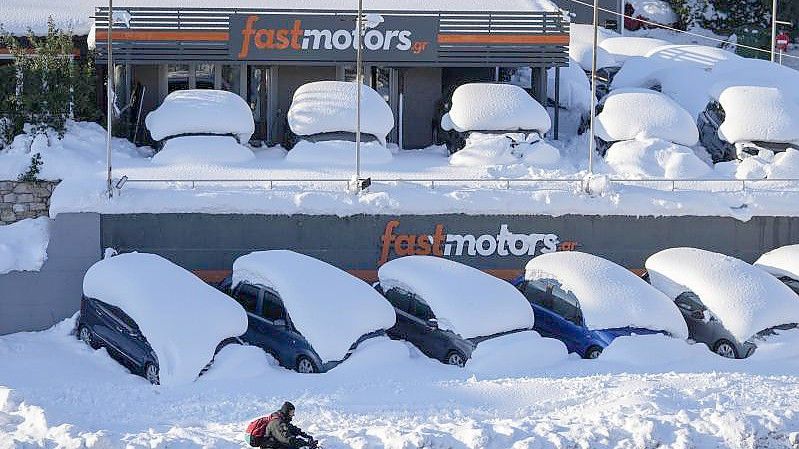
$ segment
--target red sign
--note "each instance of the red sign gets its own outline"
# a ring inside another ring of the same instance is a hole
[[[788,50],[788,46],[790,39],[789,35],[786,33],[782,33],[776,36],[776,46],[777,50],[784,52]]]

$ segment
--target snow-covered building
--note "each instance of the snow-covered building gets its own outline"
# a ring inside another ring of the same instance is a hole
[[[203,0],[184,1],[179,5],[147,0],[114,2],[113,56],[118,99],[141,98],[141,107],[135,104],[131,111],[141,111],[141,119],[171,92],[184,89],[222,89],[239,94],[250,105],[257,125],[253,139],[271,144],[283,143],[290,134],[287,116],[296,88],[310,82],[336,80],[351,81],[355,80],[356,34],[355,0],[309,1],[299,4],[286,0],[265,3],[243,0],[220,7]],[[369,2],[364,40],[365,82],[381,95],[391,108],[396,120],[387,140],[404,148],[420,148],[432,144],[444,104],[456,87],[467,82],[518,81],[543,104],[547,99],[546,69],[568,64],[568,25],[558,7],[549,0],[504,0],[487,3],[474,0],[451,0],[394,2],[379,0]],[[96,43],[98,71],[105,73],[108,10],[99,2],[89,14],[95,18],[89,40]],[[512,76],[521,68],[532,68],[532,76]]]

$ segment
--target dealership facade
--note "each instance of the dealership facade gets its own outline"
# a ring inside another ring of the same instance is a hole
[[[256,123],[255,143],[282,144],[287,134],[286,116],[295,90],[305,83],[323,80],[355,80],[356,11],[199,8],[124,7],[114,9],[113,45],[114,77],[119,108],[127,107],[130,121],[139,124],[171,91],[196,88],[223,89],[239,94],[250,104]],[[479,81],[513,82],[525,88],[544,105],[547,100],[547,69],[568,65],[569,23],[557,8],[545,11],[502,11],[499,3],[496,11],[367,11],[368,25],[363,38],[365,81],[385,98],[395,115],[395,127],[388,139],[402,148],[422,148],[434,143],[437,121],[452,90],[463,83]],[[108,8],[98,7],[95,12],[95,35],[98,71],[103,78],[107,72]],[[137,135],[130,135],[138,142],[146,141],[143,126],[135,126]]]

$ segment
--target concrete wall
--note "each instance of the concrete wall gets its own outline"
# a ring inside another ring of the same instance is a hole
[[[48,215],[50,201],[53,191],[59,182],[47,181],[36,182],[0,181],[0,225],[4,225],[16,222],[28,218],[35,218]]]
[[[52,226],[47,260],[39,272],[13,272],[0,276],[0,335],[14,332],[43,330],[72,315],[78,310],[82,291],[82,280],[86,270],[101,257],[100,238],[100,216],[96,214],[61,214]]]

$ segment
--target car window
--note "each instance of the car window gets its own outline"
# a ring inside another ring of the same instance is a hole
[[[413,300],[414,311],[411,313],[416,317],[422,320],[426,321],[431,319],[435,319],[435,316],[431,308],[417,297],[414,297]]]
[[[719,102],[714,101],[709,103],[707,107],[706,111],[712,120],[715,121],[717,126],[724,122],[726,115],[724,110]]]
[[[285,310],[282,302],[278,296],[272,292],[268,290],[264,292],[263,305],[261,316],[265,319],[270,321],[285,320]]]
[[[691,312],[698,311],[703,311],[707,309],[703,304],[700,299],[695,293],[691,292],[684,292],[675,299],[675,303],[681,308]]]
[[[541,281],[537,280],[531,280],[526,282],[524,290],[524,295],[530,302],[550,310],[552,309],[552,297],[547,293],[548,289],[547,285]]]
[[[256,312],[257,301],[258,297],[258,288],[248,284],[242,284],[236,289],[235,298],[247,312],[254,313]]]
[[[132,331],[138,332],[138,327],[136,323],[132,318],[119,308],[115,308],[116,310],[114,311],[117,317]]]
[[[391,288],[385,295],[388,300],[394,307],[407,313],[410,313],[411,309],[411,294],[405,291],[398,288]]]
[[[573,294],[564,290],[558,286],[553,286],[552,293],[552,311],[569,321],[580,326],[583,323],[582,314],[580,309],[579,302]]]

